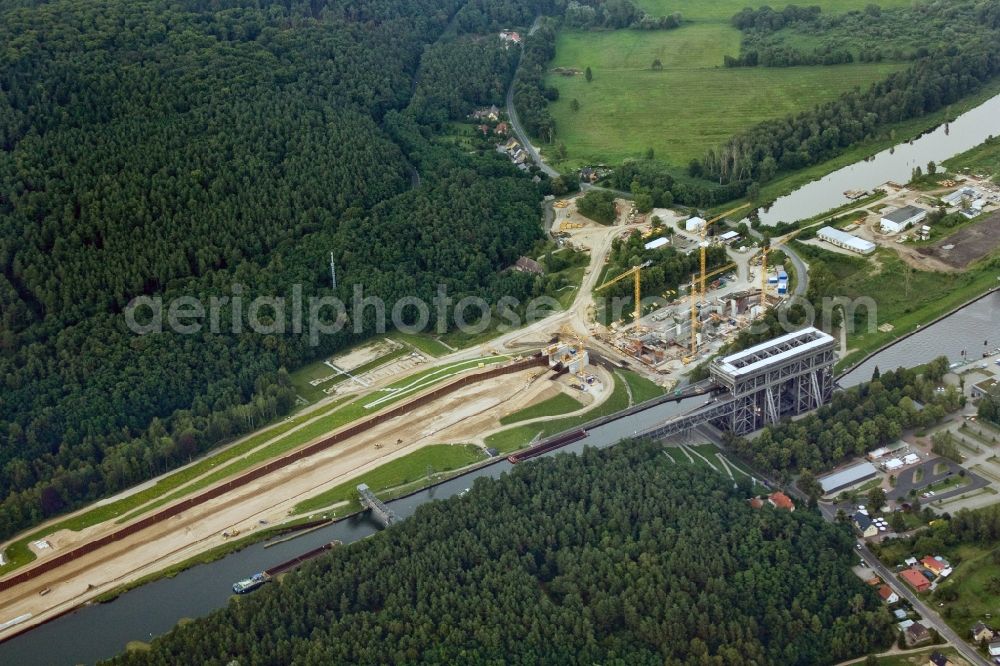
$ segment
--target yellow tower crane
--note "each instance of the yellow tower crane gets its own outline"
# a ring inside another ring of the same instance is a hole
[[[652,261],[647,261],[642,264],[634,267],[623,273],[605,282],[605,283],[594,289],[594,294],[626,278],[634,276],[634,297],[635,301],[634,312],[634,324],[638,326],[641,315],[641,281],[640,276],[641,270],[651,265]]]
[[[691,336],[690,349],[692,357],[696,356],[698,350],[697,339],[698,320],[697,307],[698,300],[697,296],[696,281],[697,274],[692,274],[690,307],[691,305]],[[707,278],[729,270],[737,266],[736,262],[733,262],[716,269],[711,272],[706,274],[702,274],[702,280]]]
[[[707,237],[708,227],[731,214],[751,206],[751,204],[747,203],[727,211],[707,221],[702,227],[700,235],[700,294],[702,301],[704,301],[706,292],[706,273],[707,251],[708,246]]]

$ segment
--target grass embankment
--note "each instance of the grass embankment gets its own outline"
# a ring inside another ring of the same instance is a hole
[[[96,507],[34,531],[14,541],[5,550],[7,562],[0,570],[0,576],[32,562],[36,557],[28,547],[29,543],[61,530],[77,531],[113,519],[124,522],[181,497],[188,495],[226,477],[237,473],[294,448],[361,417],[369,415],[401,399],[450,377],[455,373],[475,367],[480,363],[493,363],[504,360],[507,356],[496,356],[426,370],[396,382],[383,390],[384,398],[365,396],[345,405],[346,399],[335,403],[323,411],[296,416],[257,433],[228,448],[163,478],[148,488],[113,502]],[[380,404],[365,409],[374,400],[381,400]]]
[[[553,72],[546,81],[560,91],[559,100],[549,106],[559,131],[557,140],[566,144],[568,159],[559,169],[595,162],[614,162],[643,155],[647,148],[653,148],[656,158],[680,169],[731,136],[763,120],[783,117],[835,98],[856,86],[865,87],[904,67],[898,63],[778,68],[723,68],[723,55],[739,55],[741,34],[728,20],[742,5],[720,21],[687,25],[668,31],[622,31],[598,32],[562,30],[557,39],[557,51],[550,67],[592,69],[593,79],[589,84],[582,75],[564,76]],[[663,63],[660,72],[650,68],[656,58]],[[579,104],[578,112],[570,107],[575,98]]]
[[[357,511],[360,507],[356,488],[359,483],[366,483],[376,494],[383,493],[382,499],[389,498],[384,492],[419,482],[435,480],[436,476],[463,468],[485,459],[483,451],[473,444],[439,444],[425,447],[389,462],[351,479],[298,504],[293,510],[293,514],[303,514],[330,507],[341,502],[349,502],[345,506],[336,508],[335,514]]]
[[[854,351],[838,363],[838,370],[848,367],[861,360],[864,356],[930,322],[943,314],[984,293],[997,285],[997,270],[989,257],[962,273],[941,273],[911,270],[908,288],[904,276],[907,266],[892,250],[881,248],[873,255],[876,261],[844,255],[793,241],[796,250],[809,262],[821,262],[836,278],[837,295],[849,298],[871,297],[877,306],[872,314],[873,330],[869,330],[866,308],[859,307],[855,331],[849,334],[848,345]],[[877,326],[887,323],[893,325],[893,331],[877,331]]]
[[[632,400],[632,404],[640,404],[648,400],[661,396],[666,392],[664,388],[633,371],[624,369],[619,369],[615,372],[623,378],[628,385],[631,392]]]
[[[966,172],[975,175],[980,175],[991,178],[995,181],[1000,180],[1000,138],[995,137],[974,148],[944,162],[945,167],[951,172]]]
[[[630,403],[628,392],[625,386],[625,382],[644,395],[655,397],[651,388],[637,381],[640,377],[628,371],[616,369],[614,385],[611,395],[600,405],[585,413],[576,416],[508,428],[488,436],[485,440],[487,446],[496,448],[502,453],[510,453],[527,445],[537,437],[543,438],[578,427],[590,421],[625,409],[636,402]]]
[[[584,405],[569,395],[562,392],[552,397],[503,417],[499,421],[502,425],[506,425],[536,418],[550,416],[558,416],[581,409]]]

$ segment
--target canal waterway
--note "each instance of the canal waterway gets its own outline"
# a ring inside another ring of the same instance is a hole
[[[1000,94],[958,117],[953,122],[943,125],[909,142],[904,142],[864,160],[839,169],[780,198],[765,212],[760,213],[761,223],[771,226],[781,222],[790,222],[812,217],[850,202],[844,192],[850,190],[871,190],[889,181],[904,183],[910,181],[914,167],[926,168],[929,161],[941,162],[976,146],[992,136],[1000,135]]]

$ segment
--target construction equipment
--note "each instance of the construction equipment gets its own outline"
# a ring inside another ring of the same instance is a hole
[[[647,261],[642,264],[634,267],[623,273],[605,282],[605,283],[594,289],[594,294],[626,278],[634,276],[634,324],[638,327],[641,314],[641,283],[640,276],[641,270],[651,265],[652,261]]]
[[[691,288],[691,353],[693,357],[697,354],[697,335],[698,321],[697,306],[698,300],[695,282],[696,274],[692,274]],[[707,278],[729,270],[737,266],[736,262],[731,262],[708,273],[702,272],[701,277],[703,287]],[[704,291],[702,294],[702,302],[704,302]]]
[[[790,241],[803,230],[799,229],[784,236],[776,243],[772,242],[768,247],[764,248],[762,252],[761,271],[761,290],[760,303],[763,308],[766,304],[766,299],[768,291],[767,272],[767,256],[771,251],[780,247],[786,244]]]
[[[701,228],[700,243],[700,273],[701,277],[700,284],[700,293],[703,301],[705,297],[706,287],[706,273],[707,251],[708,246],[707,237],[708,227],[714,223],[726,217],[731,214],[751,206],[751,204],[747,203],[727,211],[707,221]]]

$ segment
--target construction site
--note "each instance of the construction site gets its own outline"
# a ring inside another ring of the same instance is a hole
[[[632,283],[631,308],[603,324],[596,321],[595,308],[590,311],[588,329],[593,339],[611,347],[627,359],[638,361],[646,374],[662,385],[675,386],[692,367],[717,352],[741,331],[746,329],[769,308],[790,297],[789,276],[781,264],[771,265],[768,254],[792,238],[794,233],[765,248],[757,238],[744,238],[735,229],[713,234],[713,225],[744,210],[746,206],[733,209],[710,219],[681,216],[667,209],[655,209],[648,215],[638,215],[631,201],[617,200],[617,237],[623,239],[638,231],[647,251],[669,248],[688,256],[697,253],[699,270],[691,275],[689,282],[657,296],[643,295],[643,272],[656,263],[652,258],[617,275],[602,275],[604,282],[592,290],[597,299],[610,287],[620,282]],[[575,200],[555,201],[556,217],[552,234],[566,243],[594,251],[593,234],[608,229],[588,220],[575,211]],[[720,266],[708,266],[708,249],[714,246],[724,248],[728,262]]]

